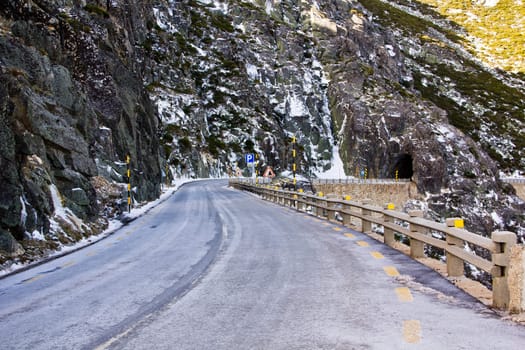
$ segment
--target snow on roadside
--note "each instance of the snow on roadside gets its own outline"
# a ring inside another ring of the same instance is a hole
[[[340,179],[346,177],[344,169],[344,165],[342,160],[339,154],[339,147],[334,145],[333,147],[332,158],[331,163],[332,165],[330,169],[324,172],[320,173],[316,173],[317,178],[324,179]]]
[[[44,261],[62,256],[85,247],[101,240],[111,235],[124,225],[121,221],[115,219],[109,221],[108,226],[103,232],[97,235],[93,235],[83,239],[71,245],[62,245],[59,250],[40,260],[27,263],[15,263],[8,267],[0,270],[0,278],[4,276],[40,263]],[[170,187],[164,189],[160,197],[156,200],[148,203],[143,206],[136,208],[132,208],[131,213],[126,213],[127,221],[133,220],[143,215],[156,206],[163,202],[175,192],[179,187],[188,182],[199,181],[199,179],[175,179]],[[69,209],[62,207],[58,194],[53,194],[53,199],[56,210],[55,209],[55,214],[71,222],[70,219],[66,213]]]

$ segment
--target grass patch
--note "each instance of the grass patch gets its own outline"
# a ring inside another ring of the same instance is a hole
[[[105,18],[109,18],[109,14],[106,9],[103,8],[94,4],[86,4],[88,5],[84,6],[84,10],[92,14],[95,14]]]
[[[380,0],[367,0],[360,3],[377,17],[380,23],[386,26],[392,26],[403,30],[408,36],[428,32],[429,29],[433,29],[444,34],[448,38],[454,42],[460,43],[464,42],[462,38],[453,32],[445,30],[439,26],[429,21],[412,15],[396,8]]]
[[[208,148],[208,150],[212,156],[217,157],[219,156],[221,150],[227,149],[226,148],[226,144],[219,138],[215,135],[211,135],[207,137],[205,137]]]
[[[231,33],[234,32],[234,28],[232,24],[231,23],[232,20],[226,16],[222,14],[218,13],[211,17],[211,25],[218,29],[222,31]]]

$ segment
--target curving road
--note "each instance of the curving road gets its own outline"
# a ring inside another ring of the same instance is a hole
[[[502,321],[489,310],[431,270],[357,232],[261,200],[251,195],[228,188],[226,181],[204,181],[185,185],[166,201],[106,239],[84,249],[29,270],[0,280],[0,349],[446,349],[519,349],[525,342],[525,328]]]

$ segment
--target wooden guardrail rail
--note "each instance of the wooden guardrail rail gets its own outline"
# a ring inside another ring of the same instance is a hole
[[[464,276],[464,263],[466,262],[492,275],[493,307],[507,309],[509,305],[508,271],[510,258],[510,248],[518,242],[516,234],[506,231],[494,231],[490,239],[463,229],[463,220],[456,218],[447,219],[445,224],[423,219],[423,211],[413,211],[406,213],[395,211],[392,205],[381,207],[370,205],[368,199],[360,202],[349,200],[326,198],[321,192],[317,195],[311,195],[299,192],[283,191],[274,186],[268,185],[254,185],[250,183],[232,179],[229,186],[258,194],[264,199],[301,211],[309,211],[314,215],[350,226],[352,218],[361,220],[361,231],[365,233],[372,233],[372,223],[383,229],[384,243],[393,247],[396,234],[406,236],[410,243],[410,257],[417,258],[425,256],[424,246],[428,245],[443,249],[446,255],[447,274],[451,277]],[[465,250],[465,243],[482,248],[490,253],[490,260],[477,255],[471,250]],[[433,233],[441,233],[445,240],[434,237]]]

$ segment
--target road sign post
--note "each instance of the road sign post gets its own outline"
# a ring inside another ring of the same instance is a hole
[[[253,153],[249,153],[245,155],[245,157],[246,163],[248,167],[251,167],[251,173],[253,177],[254,171],[255,157]]]

